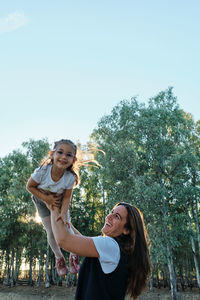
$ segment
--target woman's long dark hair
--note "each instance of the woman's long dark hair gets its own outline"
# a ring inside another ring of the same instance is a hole
[[[150,267],[149,248],[150,244],[144,222],[143,215],[139,209],[129,204],[124,202],[120,202],[115,206],[123,205],[127,210],[127,222],[125,226],[129,231],[129,234],[120,236],[116,238],[119,244],[122,251],[128,255],[128,271],[127,288],[126,292],[129,294],[132,299],[136,299],[141,293],[147,285],[147,281],[150,271]]]

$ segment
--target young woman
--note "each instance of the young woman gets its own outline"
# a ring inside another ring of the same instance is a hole
[[[129,294],[132,299],[136,299],[145,287],[150,270],[150,266],[147,234],[144,223],[142,213],[135,207],[127,203],[122,202],[115,205],[111,212],[107,216],[102,230],[103,236],[93,237],[83,236],[70,224],[76,234],[72,235],[60,218],[56,210],[52,211],[51,218],[54,230],[54,235],[60,247],[68,251],[73,252],[80,256],[84,256],[85,258],[80,268],[76,293],[75,300],[124,300],[126,294]]]

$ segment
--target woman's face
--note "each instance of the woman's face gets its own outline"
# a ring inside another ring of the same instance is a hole
[[[128,234],[129,232],[129,230],[125,228],[125,225],[127,221],[127,210],[125,206],[121,205],[119,205],[112,210],[110,214],[107,215],[105,221],[102,231],[106,236],[115,237],[116,237],[122,234]]]

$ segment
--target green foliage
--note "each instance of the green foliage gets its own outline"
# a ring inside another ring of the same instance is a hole
[[[32,139],[31,139],[27,142],[23,142],[22,145],[27,151],[27,156],[31,164],[32,170],[32,171],[39,166],[42,159],[44,159],[45,156],[47,156],[50,149],[50,146],[47,140],[48,139],[44,139],[36,141]]]
[[[98,160],[103,167],[104,176],[101,177],[102,185],[106,194],[106,202],[108,207],[112,207],[117,201],[125,201],[134,204],[143,211],[152,243],[151,253],[153,262],[166,264],[170,256],[178,255],[178,251],[185,245],[185,240],[189,238],[187,219],[185,212],[186,203],[191,209],[195,199],[199,199],[199,121],[196,126],[190,114],[185,113],[179,108],[171,87],[149,100],[148,106],[138,103],[135,98],[130,101],[123,101],[113,109],[111,115],[103,117],[98,124],[98,128],[93,131],[92,138],[106,154],[104,158],[99,156]],[[193,218],[194,228],[195,223]]]
[[[71,207],[71,212],[73,224],[77,227],[80,232],[85,235],[90,236],[98,235],[100,233],[103,221],[103,204],[101,200],[101,191],[98,185],[98,176],[97,178],[98,173],[94,173],[98,171],[94,168],[91,172],[85,166],[81,171],[81,182],[78,188],[77,187],[74,191]]]
[[[123,101],[113,108],[111,114],[101,118],[96,129],[92,133],[90,142],[102,151],[94,152],[95,158],[102,167],[82,167],[81,172],[81,183],[74,191],[70,206],[72,222],[79,231],[88,236],[100,235],[105,216],[108,212],[117,202],[124,201],[137,206],[143,212],[146,224],[151,241],[151,257],[153,268],[157,272],[162,272],[172,259],[179,273],[189,273],[188,268],[194,270],[193,251],[188,241],[193,237],[197,250],[200,213],[199,214],[200,182],[200,121],[195,123],[191,115],[180,109],[171,87],[149,100],[148,105],[140,104],[135,97],[129,101]],[[48,153],[50,147],[47,139],[37,141],[31,140],[23,143],[23,152],[15,151],[0,160],[0,224],[1,228],[0,247],[2,253],[9,253],[13,249],[34,264],[37,258],[41,260],[46,250],[46,235],[41,225],[35,222],[34,218],[35,208],[25,187],[27,181],[34,169],[38,167],[41,161]],[[188,223],[188,212],[191,220],[191,229]],[[200,259],[200,250],[199,248],[198,263]]]
[[[21,257],[29,255],[28,251],[30,244],[34,244],[34,251],[33,255],[38,256],[38,249],[37,244],[39,239],[43,236],[47,239],[42,227],[31,220],[33,217],[35,210],[30,195],[26,190],[26,183],[33,169],[33,165],[36,160],[40,160],[46,154],[48,143],[45,141],[32,141],[23,144],[28,148],[28,152],[24,154],[19,151],[15,151],[0,160],[0,225],[1,229],[0,242],[0,249],[9,253],[14,250],[17,253],[21,253]],[[32,155],[32,158],[29,156]]]

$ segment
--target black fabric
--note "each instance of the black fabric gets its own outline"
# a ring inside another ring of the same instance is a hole
[[[76,300],[124,300],[125,296],[127,275],[127,258],[121,251],[121,255],[119,263],[116,269],[112,273],[106,274],[103,272],[98,258],[85,258],[80,268],[75,299]]]

